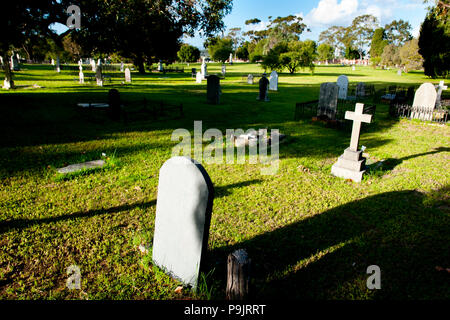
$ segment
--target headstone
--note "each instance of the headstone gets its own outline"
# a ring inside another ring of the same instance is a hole
[[[214,75],[210,75],[207,79],[207,99],[208,103],[217,104],[221,103],[220,102],[221,89],[220,86],[220,79],[219,77]]]
[[[271,72],[269,84],[269,90],[273,91],[277,91],[278,89],[278,75],[276,71],[275,70]]]
[[[102,69],[101,65],[98,65],[96,69],[96,82],[98,86],[103,86],[103,80]]]
[[[104,166],[106,164],[104,160],[93,160],[95,161],[90,161],[82,163],[74,164],[61,168],[57,168],[57,172],[63,174],[75,172],[88,169],[100,168]]]
[[[222,65],[222,73],[225,78],[226,72],[226,65]]]
[[[254,81],[254,76],[251,74],[249,74],[247,78],[247,83],[253,85]]]
[[[203,58],[203,61],[201,67],[201,71],[202,79],[206,79],[207,75],[207,65],[205,61],[205,58]]]
[[[80,70],[79,73],[79,82],[80,84],[84,84],[84,74],[82,70]]]
[[[55,61],[52,57],[51,61],[51,65],[55,65]]]
[[[203,79],[203,76],[201,72],[197,72],[196,77],[196,83],[197,83],[201,84]]]
[[[336,83],[338,87],[338,98],[341,99],[347,99],[348,87],[349,81],[347,76],[345,75],[340,75],[338,78]]]
[[[353,72],[354,70],[355,72],[356,68],[353,64],[352,69]]]
[[[356,94],[355,92],[356,97],[365,97],[365,83],[363,82],[359,82],[356,87]]]
[[[56,60],[56,72],[60,73],[60,62],[59,55]]]
[[[231,52],[229,58],[229,63],[232,64],[233,64],[233,55]]]
[[[442,79],[437,87],[437,91],[436,106],[439,107],[441,106],[441,101],[442,91],[449,89],[447,88],[449,87],[444,85],[444,79],[443,81]]]
[[[397,74],[399,76],[403,75],[402,74],[402,70],[400,69],[398,69]]]
[[[97,62],[97,65],[100,66],[102,65],[102,62],[100,58],[99,58]]]
[[[125,63],[121,62],[120,67],[120,72],[124,72],[124,64]]]
[[[423,83],[418,89],[415,94],[412,107],[413,111],[411,114],[411,118],[415,119],[428,120],[432,120],[433,111],[436,105],[437,93],[435,88],[433,84],[429,83]]]
[[[336,176],[341,178],[350,179],[356,182],[360,182],[365,171],[365,163],[366,159],[362,156],[362,150],[358,150],[358,146],[359,142],[361,125],[363,123],[370,123],[373,115],[367,114],[363,114],[363,109],[364,105],[360,103],[356,103],[355,112],[347,111],[344,119],[353,120],[352,134],[349,148],[345,149],[344,154],[339,157],[337,162],[331,167],[331,173]]]
[[[163,72],[164,70],[163,65],[161,59],[158,64],[158,69],[156,69],[160,72]]]
[[[214,197],[214,188],[210,178],[204,168],[196,161],[186,157],[174,157],[165,162],[160,170],[156,209],[155,228],[153,240],[152,260],[154,264],[176,279],[187,285],[197,288],[200,268],[206,252]]]
[[[259,95],[257,99],[257,100],[264,101],[269,101],[268,94],[269,81],[267,78],[265,73],[264,73],[259,81]]]
[[[197,74],[197,72],[196,68],[192,68],[191,70],[191,74],[192,78],[195,78]]]
[[[129,68],[127,67],[125,70],[125,82],[130,83],[132,82],[131,77],[131,72]]]
[[[91,59],[91,63],[92,71],[95,72],[96,72],[96,64],[94,59]]]
[[[11,69],[14,71],[18,71],[20,70],[19,61],[18,61],[16,53],[13,53],[11,59]]]
[[[109,110],[111,118],[115,120],[120,120],[121,112],[120,92],[116,89],[110,89],[108,93],[108,98]]]
[[[336,118],[337,103],[338,97],[338,87],[336,83],[327,82],[329,83],[322,83],[320,87],[319,99],[318,108],[318,116],[327,116],[328,119],[333,120]]]

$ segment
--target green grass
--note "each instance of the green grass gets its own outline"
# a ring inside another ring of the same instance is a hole
[[[389,118],[387,105],[378,105],[374,123],[363,127],[360,144],[365,146],[371,168],[360,185],[330,175],[331,167],[349,143],[350,134],[306,120],[293,121],[295,103],[317,99],[321,82],[335,81],[340,74],[347,74],[351,83],[366,82],[381,88],[391,84],[416,85],[430,80],[419,72],[397,76],[396,71],[376,70],[366,67],[317,66],[314,76],[305,71],[294,75],[280,74],[279,92],[270,92],[271,103],[256,102],[257,85],[249,85],[241,78],[251,73],[263,73],[258,64],[235,64],[227,67],[227,76],[222,82],[221,105],[206,105],[206,84],[196,84],[189,74],[132,74],[133,84],[122,85],[123,75],[113,74],[113,82],[101,88],[91,84],[80,85],[75,80],[77,72],[64,71],[58,74],[48,66],[25,65],[15,76],[16,90],[0,91],[0,299],[224,299],[227,255],[235,249],[246,248],[252,261],[252,296],[264,299],[449,299],[450,293],[449,274],[435,267],[450,268],[449,163],[449,127]],[[280,146],[280,165],[278,173],[272,176],[261,175],[261,165],[245,164],[203,164],[216,187],[207,257],[198,292],[187,289],[175,294],[178,284],[151,264],[151,254],[159,168],[170,156],[175,142],[171,141],[172,130],[186,127],[192,134],[194,120],[203,120],[203,129],[272,128],[288,135],[288,141]],[[109,120],[103,114],[87,115],[79,113],[75,106],[77,102],[106,101],[109,88],[117,88],[126,103],[144,99],[183,104],[186,117],[180,119],[169,117],[156,121],[144,118],[125,124]],[[55,168],[81,161],[100,159],[103,152],[111,158],[113,166],[64,178],[57,175]],[[81,268],[81,292],[66,289],[66,268],[74,263]],[[367,267],[373,264],[379,265],[382,273],[382,289],[374,291],[366,289]],[[210,73],[220,73],[221,65],[213,64],[207,66]],[[140,244],[146,245],[150,252],[142,253],[138,248]],[[31,88],[35,83],[44,88]]]

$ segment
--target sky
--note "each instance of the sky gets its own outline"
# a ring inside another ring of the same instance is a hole
[[[224,22],[228,30],[234,27],[241,27],[243,31],[248,31],[250,27],[245,25],[245,21],[250,19],[257,18],[261,20],[261,23],[252,28],[262,30],[268,25],[269,16],[275,17],[279,16],[298,15],[302,17],[304,22],[312,32],[304,32],[301,36],[301,40],[311,39],[317,41],[319,37],[320,32],[333,25],[342,26],[346,26],[350,25],[353,19],[358,16],[364,14],[371,14],[377,17],[382,27],[394,20],[398,20],[402,19],[411,23],[413,36],[418,37],[421,24],[425,18],[428,4],[424,4],[422,0],[314,0],[310,1],[298,0],[234,0],[232,12],[225,17]],[[197,35],[196,37],[183,39],[183,41],[202,49],[204,40]]]

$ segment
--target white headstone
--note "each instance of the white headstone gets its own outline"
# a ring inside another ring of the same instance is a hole
[[[55,65],[55,61],[52,57],[51,61],[51,65]]]
[[[399,76],[403,75],[402,74],[402,70],[400,69],[398,69],[397,74]]]
[[[249,74],[247,78],[247,83],[249,84],[253,84],[254,82],[254,76],[251,74]]]
[[[96,72],[96,82],[98,86],[103,86],[103,80],[102,69],[100,65],[98,67],[97,65]]]
[[[278,89],[278,75],[276,71],[272,71],[270,76],[269,83],[269,90],[273,91],[277,91]]]
[[[353,72],[354,70],[355,72],[356,68],[353,64],[352,69]]]
[[[233,55],[231,52],[229,58],[229,63],[232,64],[233,62]]]
[[[345,75],[340,75],[337,80],[336,84],[337,84],[339,90],[338,93],[338,98],[341,99],[347,99],[348,87],[349,81],[347,76]]]
[[[124,72],[124,64],[125,63],[121,62],[120,67],[120,71],[123,72]]]
[[[79,82],[80,84],[84,84],[84,74],[82,70],[80,70],[79,75]]]
[[[226,65],[222,65],[222,73],[225,77],[226,73]]]
[[[201,69],[202,79],[206,79],[207,73],[207,65],[205,61],[205,58],[203,58],[203,63],[202,61]]]
[[[437,87],[437,91],[436,106],[441,106],[441,101],[442,91],[449,89],[447,88],[449,87],[444,85],[444,80],[441,80],[438,86]]]
[[[206,252],[214,194],[214,188],[208,174],[201,165],[194,160],[186,157],[174,157],[165,162],[160,170],[158,188],[152,258],[154,263],[170,275],[184,283],[196,288],[203,256]]]
[[[164,68],[163,67],[162,61],[160,60],[158,65],[158,69],[157,70],[161,72],[163,72]]]
[[[60,60],[58,55],[56,62],[56,72],[60,73]]]
[[[196,83],[197,83],[201,84],[202,82],[203,76],[201,72],[197,72],[196,75]]]
[[[91,64],[93,73],[94,72],[96,72],[96,64],[94,59],[91,59]]]
[[[129,68],[127,67],[125,70],[125,82],[130,83],[131,83],[131,72]]]
[[[413,111],[411,114],[411,118],[419,119],[424,120],[432,120],[432,113],[434,109],[436,104],[437,94],[436,90],[433,84],[429,83],[423,83],[418,89],[415,94],[413,102]]]

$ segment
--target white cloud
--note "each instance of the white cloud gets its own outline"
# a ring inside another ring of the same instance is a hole
[[[340,4],[337,0],[320,0],[320,1],[317,7],[311,10],[311,12],[307,14],[306,19],[312,25],[326,25],[334,23],[340,23],[348,20],[357,12],[358,8],[358,0],[341,0]]]

